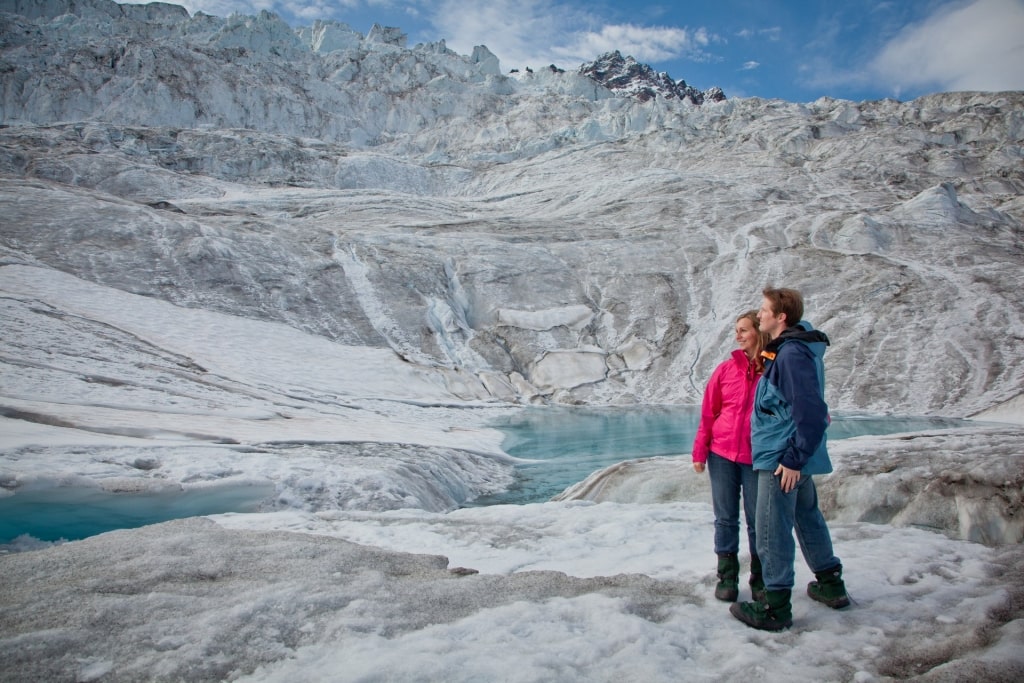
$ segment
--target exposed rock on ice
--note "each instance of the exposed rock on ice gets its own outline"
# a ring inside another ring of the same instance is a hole
[[[684,80],[673,80],[666,72],[655,73],[651,67],[637,62],[632,56],[625,57],[617,50],[600,56],[592,62],[583,64],[579,68],[580,73],[588,76],[613,91],[634,96],[644,102],[660,96],[670,99],[685,100],[694,105],[699,105],[705,102],[718,102],[726,99],[723,91],[717,87],[704,92],[686,84]]]

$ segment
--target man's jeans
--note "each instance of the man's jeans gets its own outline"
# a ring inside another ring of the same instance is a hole
[[[756,521],[758,555],[762,563],[764,584],[767,590],[792,590],[794,582],[795,545],[793,535],[794,528],[806,563],[815,572],[826,570],[841,564],[834,554],[829,529],[819,509],[816,489],[811,476],[802,476],[796,487],[788,493],[783,493],[780,485],[781,479],[768,470],[759,470]]]
[[[751,466],[737,463],[710,452],[707,463],[712,493],[712,501],[715,518],[715,529],[714,544],[716,553],[739,553],[739,514],[741,491],[750,552],[754,555],[756,547],[755,524],[758,481],[757,474]]]

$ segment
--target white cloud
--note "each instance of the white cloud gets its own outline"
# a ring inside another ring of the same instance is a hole
[[[655,62],[681,56],[686,56],[696,59],[704,58],[703,48],[713,40],[712,36],[702,29],[692,32],[685,29],[666,27],[645,27],[628,24],[622,25],[605,25],[598,31],[581,32],[575,35],[573,44],[563,48],[567,55],[572,53],[585,61],[590,60],[599,55],[616,49],[627,55],[631,55],[641,62]]]
[[[760,29],[751,29],[745,28],[737,32],[738,37],[746,39],[750,39],[759,36],[764,37],[771,41],[778,41],[781,39],[782,29],[778,26]]]
[[[540,0],[494,0],[484,5],[473,0],[443,0],[432,18],[435,27],[451,48],[461,53],[469,53],[475,45],[484,44],[499,58],[504,68],[556,64],[569,69],[614,49],[643,62],[655,62],[682,56],[697,60],[708,59],[704,47],[721,39],[703,29],[693,30],[675,27],[651,27],[628,24],[608,24],[581,7]]]
[[[932,88],[943,91],[978,90],[1024,90],[1024,0],[975,0],[967,5],[957,2],[948,5],[922,23],[908,26],[886,45],[869,66],[868,70],[876,80],[888,86],[897,95],[906,90]]]
[[[547,49],[536,49],[536,45],[550,45],[557,34],[553,21],[544,21],[537,9],[540,3],[530,0],[517,3],[501,0],[478,5],[467,0],[446,0],[439,3],[432,13],[426,17],[433,25],[438,35],[443,37],[450,48],[462,54],[470,54],[475,45],[485,45],[497,56],[506,70],[510,67],[539,66],[553,61],[553,57]]]
[[[756,61],[747,61],[742,65],[742,70],[752,70],[757,69],[760,65],[760,63]]]

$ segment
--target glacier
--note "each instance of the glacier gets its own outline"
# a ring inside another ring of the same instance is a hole
[[[258,513],[208,515],[52,545],[23,538],[0,548],[0,677],[12,680],[675,680],[680,676],[719,680],[1018,680],[1024,675],[1021,558],[1024,421],[1024,93],[939,93],[910,101],[689,99],[611,90],[570,65],[507,74],[485,45],[461,56],[440,43],[409,46],[401,29],[376,26],[365,36],[336,21],[293,29],[271,13],[220,18],[161,3],[132,5],[103,0],[0,0],[0,495],[91,488],[112,494],[272,487]],[[831,445],[837,471],[818,485],[856,605],[838,613],[795,599],[795,628],[780,635],[752,634],[709,597],[714,575],[708,482],[688,469],[688,443],[674,457],[628,460],[593,474],[548,503],[465,507],[512,484],[518,460],[505,453],[493,421],[529,406],[696,404],[710,372],[731,348],[731,324],[769,282],[803,290],[811,321],[829,334],[827,400],[836,411],[978,418],[977,427],[850,439]]]

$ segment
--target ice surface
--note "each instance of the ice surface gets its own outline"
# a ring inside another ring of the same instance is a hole
[[[747,630],[711,594],[714,585],[711,511],[706,504],[549,503],[536,505],[469,509],[442,515],[420,511],[317,514],[295,512],[222,517],[219,525],[195,519],[112,533],[42,551],[0,557],[5,629],[0,645],[6,669],[22,678],[71,679],[102,667],[112,680],[151,678],[202,680],[591,680],[674,680],[682,669],[697,679],[738,680],[754,674],[766,680],[887,680],[921,676],[921,680],[1014,680],[1024,669],[1020,643],[1021,546],[990,548],[925,531],[859,523],[832,525],[855,606],[837,613],[796,594],[793,629],[778,635]],[[811,577],[801,564],[797,576],[800,587]]]
[[[464,500],[509,485],[512,460],[500,450],[500,433],[485,425],[510,417],[514,407],[447,400],[434,406],[396,396],[390,379],[364,385],[291,363],[279,368],[271,363],[307,341],[289,326],[190,309],[90,285],[54,271],[11,265],[0,270],[8,310],[40,323],[17,327],[18,361],[5,366],[0,483],[8,495],[66,485],[95,486],[111,492],[271,483],[276,489],[267,513],[216,515],[216,526],[199,518],[110,533],[40,550],[23,541],[0,557],[0,657],[15,678],[73,679],[306,680],[477,680],[503,674],[509,681],[671,679],[682,669],[715,680],[745,677],[856,680],[896,678],[1014,680],[1022,671],[1019,524],[1022,426],[1006,425],[835,441],[837,473],[819,483],[856,606],[836,613],[796,594],[794,629],[782,635],[755,635],[713,600],[712,520],[706,478],[692,472],[682,444],[680,456],[620,463],[580,485],[589,501],[456,509]],[[326,368],[334,357],[390,363],[379,352],[318,345]],[[266,362],[244,356],[249,346],[218,342],[254,332]],[[421,369],[421,387],[432,387],[430,369]],[[798,565],[798,587],[810,578]],[[266,380],[287,376],[286,388]]]
[[[218,18],[157,4],[122,8],[106,0],[3,2],[0,84],[0,496],[90,488],[104,494],[273,486],[262,512],[168,522],[43,548],[22,540],[0,556],[0,677],[16,680],[644,681],[696,680],[1024,680],[1021,508],[1024,179],[1024,94],[942,93],[910,102],[732,100],[704,105],[624,99],[571,70],[502,76],[494,54],[457,55],[439,43],[408,48],[400,31],[380,28],[365,37],[335,25],[295,33],[272,14]],[[528,404],[696,404],[711,370],[730,350],[732,322],[768,281],[805,290],[811,320],[830,335],[828,401],[834,410],[876,414],[973,415],[1008,424],[835,442],[836,473],[819,481],[855,606],[839,613],[812,602],[799,591],[809,574],[800,563],[792,629],[779,635],[750,631],[713,598],[712,518],[705,480],[690,469],[683,443],[678,457],[615,464],[557,502],[458,509],[511,483],[513,466],[490,422]]]

